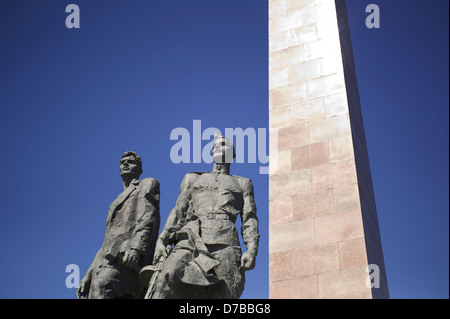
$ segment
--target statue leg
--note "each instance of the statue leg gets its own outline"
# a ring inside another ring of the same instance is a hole
[[[185,267],[186,267],[192,258],[190,251],[183,249],[174,249],[165,261],[161,271],[157,278],[155,287],[155,291],[152,299],[173,299],[184,298],[183,295],[184,289],[181,287],[183,286],[180,278],[184,277],[183,276]]]
[[[117,279],[116,278],[117,274],[117,270],[111,267],[107,267],[103,266],[93,278],[91,284],[88,296],[89,299],[115,299],[115,294],[114,289],[117,283]]]
[[[90,289],[88,295],[88,299],[121,299],[123,298],[128,299],[130,298],[135,299],[139,297],[139,293],[142,288],[139,284],[136,274],[125,269],[121,268],[114,264],[109,263],[100,267],[92,279]]]
[[[245,275],[240,266],[241,258],[241,248],[238,246],[208,245],[209,250],[220,263],[215,269],[216,275],[220,279],[220,283],[216,285],[214,294],[210,294],[211,298],[239,299],[244,289]]]

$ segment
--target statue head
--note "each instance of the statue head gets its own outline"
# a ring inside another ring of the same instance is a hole
[[[135,178],[138,179],[142,173],[143,172],[142,167],[142,161],[140,157],[136,152],[128,151],[123,154],[120,160],[120,173],[123,179],[131,179]]]
[[[213,145],[212,150],[212,155],[215,163],[231,163],[236,156],[235,149],[233,143],[227,138],[219,133],[215,133]]]

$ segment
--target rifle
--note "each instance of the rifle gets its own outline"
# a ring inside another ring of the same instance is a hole
[[[158,276],[161,271],[164,261],[162,257],[156,265],[151,265],[143,267],[139,274],[139,279],[142,283],[148,287],[144,299],[151,299],[155,291],[156,284],[156,280]]]

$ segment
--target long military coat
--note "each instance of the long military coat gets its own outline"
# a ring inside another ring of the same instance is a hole
[[[109,208],[106,223],[106,229],[103,243],[86,275],[90,277],[90,287],[88,295],[88,299],[133,298],[139,298],[143,292],[143,288],[138,280],[138,273],[141,268],[152,263],[155,245],[160,225],[159,204],[160,193],[159,182],[153,178],[148,178],[141,180],[134,180],[112,203]],[[123,256],[127,251],[136,253],[138,257],[138,267],[134,268],[128,266],[123,260]]]

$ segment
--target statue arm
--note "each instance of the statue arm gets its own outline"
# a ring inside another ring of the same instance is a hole
[[[179,195],[175,207],[171,211],[168,217],[165,225],[160,235],[159,235],[155,251],[154,265],[162,256],[166,258],[168,254],[167,250],[174,244],[175,240],[176,232],[182,228],[185,224],[186,214],[188,210],[192,196],[192,186],[199,175],[193,173],[185,175],[180,186]]]
[[[253,269],[255,262],[255,258],[257,254],[258,250],[259,239],[258,224],[259,224],[256,213],[256,205],[254,199],[253,183],[249,180],[246,180],[243,184],[243,197],[244,201],[243,210],[241,215],[242,223],[242,228],[241,230],[243,241],[248,249],[242,258],[242,267],[246,270]]]
[[[159,229],[160,221],[159,210],[160,188],[159,182],[156,179],[150,178],[142,181],[143,185],[141,192],[144,196],[139,200],[137,208],[137,222],[134,233],[134,237],[131,241],[129,248],[137,252],[141,258],[145,256],[150,248],[149,245],[157,238],[155,238]]]
[[[85,276],[83,278],[80,283],[79,287],[76,292],[76,295],[77,299],[85,299],[89,296],[90,287],[92,279],[93,270],[95,266],[97,259],[100,258],[101,254],[102,248],[100,248],[95,257],[94,260],[86,272]]]

